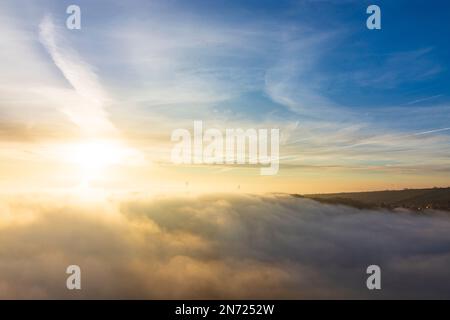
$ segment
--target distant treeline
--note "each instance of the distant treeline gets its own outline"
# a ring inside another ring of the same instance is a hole
[[[339,204],[346,205],[362,209],[379,208],[386,208],[390,209],[401,208],[405,208],[417,211],[421,211],[426,209],[430,209],[450,211],[450,188],[432,188],[428,189],[409,189],[390,191],[392,190],[368,192],[341,193],[327,194],[307,194],[303,195],[295,194],[292,196],[312,199],[320,202],[332,204]]]

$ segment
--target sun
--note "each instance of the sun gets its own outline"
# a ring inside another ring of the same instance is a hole
[[[119,164],[123,160],[125,153],[124,148],[116,142],[112,141],[105,141],[95,140],[74,145],[69,155],[71,162],[77,165],[81,168],[88,171],[105,169],[104,168],[113,164]]]
[[[127,163],[131,153],[131,149],[124,146],[121,142],[114,140],[91,140],[72,144],[65,148],[65,156],[66,161],[77,168],[80,176],[80,180],[81,184],[88,184],[93,180],[106,174],[107,169],[114,165],[122,165]]]
[[[130,172],[151,167],[151,163],[141,150],[129,144],[127,140],[119,138],[89,138],[91,139],[76,140],[43,148],[51,158],[55,166],[55,174],[63,187],[71,192],[79,192],[89,194],[99,191],[104,192],[108,192],[112,190],[122,190],[121,186],[129,180]]]

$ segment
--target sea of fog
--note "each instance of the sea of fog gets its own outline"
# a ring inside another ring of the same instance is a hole
[[[339,205],[329,205],[287,195],[233,195],[216,194],[200,196],[160,197],[147,198],[136,196],[113,198],[100,201],[82,201],[69,197],[31,196],[0,197],[0,298],[143,298],[147,299],[198,298],[214,299],[229,298],[450,298],[450,213],[428,212],[420,214],[406,211],[363,210]],[[81,267],[82,290],[69,291],[66,287],[66,268],[69,264]],[[381,267],[381,290],[368,290],[366,286],[366,267],[373,264]]]

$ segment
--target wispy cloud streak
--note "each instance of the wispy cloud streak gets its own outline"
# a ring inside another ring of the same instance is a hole
[[[77,95],[76,97],[69,98],[69,101],[65,101],[63,111],[70,119],[84,131],[89,133],[104,134],[110,134],[116,131],[115,127],[110,121],[104,108],[108,100],[108,96],[103,89],[91,67],[86,63],[69,47],[62,45],[63,41],[59,36],[58,31],[51,18],[48,14],[41,22],[39,26],[40,32],[39,31],[40,39],[55,64],[74,89]]]

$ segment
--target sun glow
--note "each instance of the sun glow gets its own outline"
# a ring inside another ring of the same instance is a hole
[[[91,171],[103,170],[104,168],[113,164],[119,164],[123,160],[125,153],[125,149],[117,143],[109,141],[91,141],[74,145],[69,153],[69,158],[71,162],[79,166],[84,170]]]
[[[125,165],[131,163],[135,155],[135,151],[125,146],[121,142],[114,140],[89,140],[91,141],[82,142],[71,145],[64,148],[64,159],[70,164],[78,168],[82,185],[88,185],[93,180],[105,175],[108,168],[109,168],[115,165]]]

